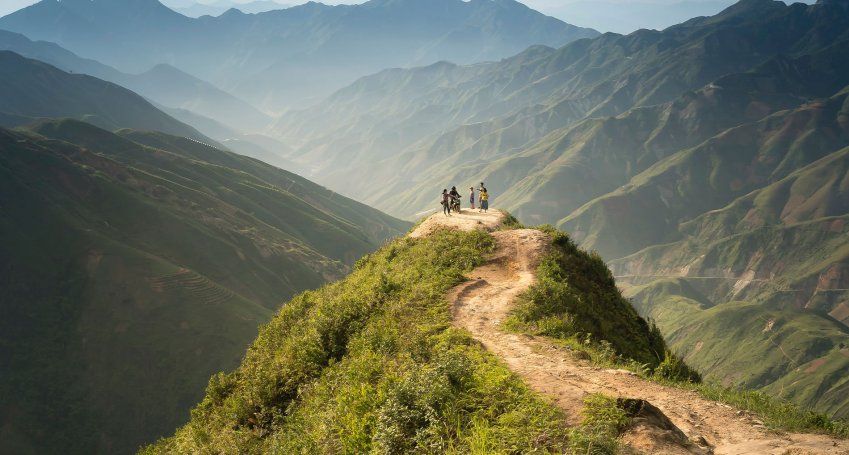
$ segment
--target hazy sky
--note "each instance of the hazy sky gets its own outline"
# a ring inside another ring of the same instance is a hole
[[[638,28],[663,28],[694,16],[715,14],[736,0],[520,0],[527,5],[544,13],[576,25],[595,28],[601,31],[613,31],[626,34]],[[0,0],[0,17],[33,3],[38,0]],[[361,3],[365,0],[324,0],[325,4],[352,3]],[[166,4],[180,6],[193,0],[159,0]],[[279,3],[295,4],[305,2],[302,0],[275,0]],[[222,0],[195,0],[201,3],[214,3]],[[244,3],[251,0],[228,0],[235,3]],[[806,0],[808,4],[814,0]]]

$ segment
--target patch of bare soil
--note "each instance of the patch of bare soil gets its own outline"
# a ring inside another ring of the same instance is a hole
[[[441,213],[434,214],[421,223],[409,236],[413,238],[418,238],[426,236],[438,229],[447,227],[466,231],[477,230],[493,231],[501,224],[504,218],[504,213],[497,210],[490,210],[486,213],[481,213],[475,210],[464,209],[459,213],[453,213],[450,215],[445,215]]]

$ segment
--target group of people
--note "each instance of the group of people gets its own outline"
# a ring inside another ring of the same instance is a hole
[[[452,212],[461,213],[461,196],[455,186],[449,191],[446,189],[443,190],[441,203],[443,207],[443,212],[446,216],[450,216]],[[489,192],[482,181],[477,191],[479,200],[479,212],[487,212],[488,208]],[[469,201],[471,210],[476,210],[476,189],[473,187],[469,187]]]

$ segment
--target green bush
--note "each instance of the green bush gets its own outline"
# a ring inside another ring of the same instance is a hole
[[[666,350],[664,359],[655,369],[653,373],[655,377],[667,380],[683,382],[699,383],[702,379],[698,372],[692,369],[677,356],[670,351]]]
[[[569,436],[569,449],[571,453],[580,454],[605,455],[618,453],[619,447],[618,436],[628,425],[631,420],[625,411],[617,405],[617,400],[600,394],[590,394],[584,400],[584,408],[582,412],[582,421],[580,426],[571,430]]]

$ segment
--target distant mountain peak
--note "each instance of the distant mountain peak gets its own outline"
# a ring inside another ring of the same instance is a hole
[[[776,0],[740,0],[740,1],[729,7],[719,14],[717,17],[724,17],[742,14],[747,14],[756,11],[762,11],[766,9],[777,9],[787,7],[784,2]]]
[[[245,13],[239,9],[233,7],[231,8],[230,8],[221,15],[221,17],[235,17],[247,15]]]

